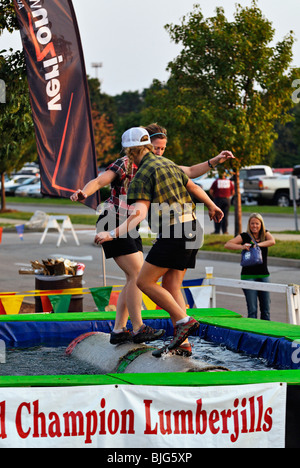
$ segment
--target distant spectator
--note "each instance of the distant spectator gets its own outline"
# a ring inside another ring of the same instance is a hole
[[[268,251],[268,247],[275,245],[275,240],[269,231],[266,230],[263,218],[259,213],[252,213],[249,218],[247,230],[225,244],[225,248],[232,250],[249,250],[256,241],[261,249],[263,260],[263,264],[252,266],[243,267],[241,273],[241,279],[244,280],[260,282],[269,282],[269,274],[267,263]],[[263,291],[244,289],[243,292],[244,292],[247,304],[249,318],[257,318],[258,302],[259,302],[262,320],[270,320],[270,293],[267,291]]]
[[[214,234],[219,234],[222,229],[222,234],[228,234],[228,216],[231,202],[231,198],[234,196],[235,192],[234,184],[231,180],[227,179],[225,172],[217,179],[213,183],[209,192],[213,199],[215,204],[223,211],[224,215],[223,220],[219,223],[215,223],[215,229]]]

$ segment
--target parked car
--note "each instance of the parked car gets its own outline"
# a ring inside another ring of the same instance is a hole
[[[241,168],[240,173],[240,179],[243,180],[251,178],[256,178],[260,176],[268,176],[270,177],[275,176],[271,167],[266,165],[254,165],[252,166],[248,166]]]
[[[41,193],[41,183],[40,178],[37,182],[30,184],[21,186],[17,188],[15,192],[15,196],[31,197],[38,198],[42,198],[43,196]]]
[[[247,166],[240,169],[240,191],[243,204],[252,203],[253,199],[251,194],[245,193],[244,188],[244,180],[257,180],[258,177],[263,176],[274,176],[273,171],[271,167],[266,165],[254,165],[252,166]],[[209,191],[213,183],[218,177],[218,171],[211,171],[193,180],[193,182],[200,186],[204,190],[209,194]],[[232,205],[235,201],[235,197],[232,197]],[[232,176],[230,180],[234,180],[234,176]]]
[[[209,172],[198,177],[199,178],[192,179],[195,184],[199,186],[207,193],[209,193],[209,191],[213,183],[218,177],[218,172],[216,171],[211,171]]]
[[[26,163],[23,167],[17,174],[20,175],[27,175],[38,176],[40,172],[40,170],[39,166],[35,163]]]
[[[290,206],[291,202],[290,197],[290,176],[284,175],[277,177],[270,177],[264,176],[257,179],[251,180],[245,180],[244,186],[245,192],[255,199],[256,199],[259,204],[274,204],[281,207],[285,207]],[[293,170],[293,175],[298,176],[298,187],[300,193],[300,166],[295,166]]]
[[[30,184],[35,183],[39,180],[39,177],[34,177],[26,175],[16,175],[11,179],[7,182],[5,184],[5,194],[8,196],[14,196],[15,194],[16,189],[21,186]]]
[[[251,204],[256,203],[256,200],[248,193],[244,190],[244,184],[246,180],[256,180],[260,176],[274,176],[273,171],[271,167],[266,165],[255,165],[251,166],[246,166],[240,169],[240,191],[243,204]],[[232,204],[234,204],[235,198],[234,196],[232,199]],[[231,179],[234,180],[234,175]]]

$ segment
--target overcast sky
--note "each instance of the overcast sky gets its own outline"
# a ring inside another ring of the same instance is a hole
[[[104,64],[102,68],[98,70],[98,77],[102,83],[102,91],[114,95],[127,91],[141,91],[152,83],[153,79],[167,80],[168,76],[166,69],[168,62],[178,55],[181,47],[171,42],[168,32],[163,28],[168,23],[179,24],[182,17],[192,11],[194,3],[199,3],[205,18],[214,15],[216,7],[221,6],[225,9],[225,16],[232,21],[237,2],[243,6],[251,6],[251,0],[177,0],[154,0],[150,1],[142,0],[73,0],[80,31],[87,72],[91,76],[96,77],[96,69],[92,68],[91,64],[96,62]],[[276,42],[281,40],[290,30],[294,31],[297,41],[294,47],[294,64],[300,67],[300,0],[258,0],[258,5],[266,17],[272,22],[276,32]],[[0,49],[8,48],[21,49],[21,43],[20,36],[18,32],[11,35],[7,33],[0,37]]]

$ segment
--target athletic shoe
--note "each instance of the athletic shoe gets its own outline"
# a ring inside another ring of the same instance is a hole
[[[162,347],[154,350],[152,353],[152,354],[154,357],[159,358],[164,354],[168,353],[168,345],[166,345]]]
[[[192,347],[190,343],[184,343],[179,346],[179,347],[172,351],[171,352],[176,355],[184,357],[188,357],[192,356]]]
[[[199,322],[192,317],[190,317],[188,322],[184,324],[180,324],[175,327],[174,334],[174,338],[168,346],[168,350],[173,350],[177,348],[185,341],[188,336],[192,334],[195,330],[199,328],[200,325]]]
[[[123,332],[119,333],[111,332],[110,339],[110,343],[114,345],[130,342],[132,342],[132,332],[128,330],[125,328],[123,328]]]
[[[147,342],[154,341],[161,338],[165,333],[165,330],[163,329],[156,330],[148,326],[144,325],[142,326],[137,334],[133,334],[132,337],[134,343],[142,343]]]
[[[152,355],[157,358],[159,358],[164,354],[165,354],[169,353],[173,355],[177,355],[183,357],[190,357],[192,354],[192,348],[190,343],[186,343],[181,345],[177,348],[173,350],[169,350],[168,345],[166,345],[161,348],[157,349],[152,352]]]

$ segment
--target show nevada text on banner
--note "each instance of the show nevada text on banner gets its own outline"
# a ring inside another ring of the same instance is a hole
[[[41,174],[42,194],[69,198],[72,193],[97,176],[96,156],[89,95],[84,61],[79,32],[73,6],[71,0],[13,0],[20,28],[26,63],[31,105],[35,129]],[[95,194],[87,199],[85,203],[94,209],[99,205],[100,200],[99,195]]]
[[[173,448],[283,448],[285,443],[286,394],[287,384],[273,383],[252,385],[208,387],[165,387],[120,385],[53,388],[20,388],[0,389],[0,447],[35,448],[77,448]]]

